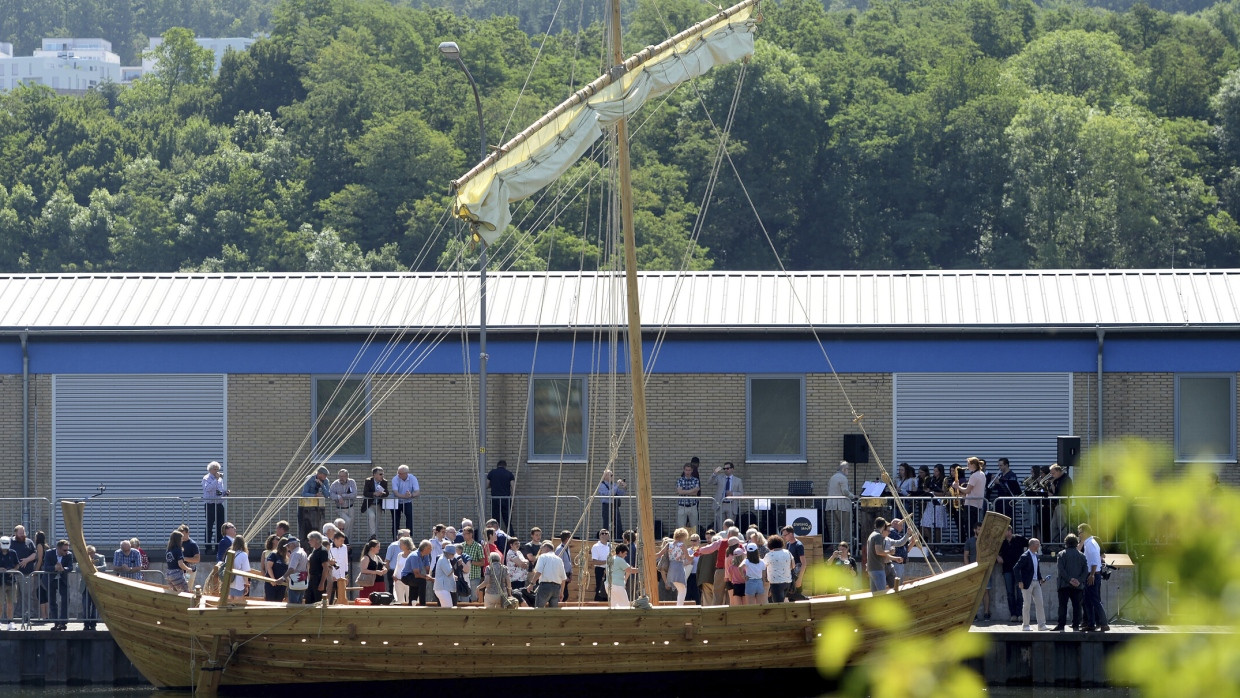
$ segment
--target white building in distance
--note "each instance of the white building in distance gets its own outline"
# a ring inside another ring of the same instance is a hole
[[[0,44],[0,91],[11,90],[22,84],[43,84],[63,94],[80,94],[107,81],[119,82],[121,75],[121,62],[109,41],[99,38],[44,38],[40,49],[35,50],[32,56],[14,56],[12,44]]]
[[[200,46],[212,51],[214,55],[214,61],[213,72],[218,72],[221,66],[223,56],[230,50],[241,52],[248,50],[255,42],[255,38],[235,37],[226,38],[195,38],[195,42]],[[144,56],[140,74],[144,74],[154,69],[156,62],[153,58]],[[149,40],[148,53],[153,51],[162,44],[162,37],[151,37]]]

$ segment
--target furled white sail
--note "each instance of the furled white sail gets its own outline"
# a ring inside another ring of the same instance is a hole
[[[657,46],[650,47],[627,60],[618,78],[611,74],[600,77],[539,120],[452,184],[456,192],[454,214],[477,225],[477,230],[489,245],[503,233],[511,218],[509,204],[532,195],[562,175],[601,136],[605,127],[635,113],[646,101],[669,92],[683,82],[701,75],[713,68],[753,54],[754,9],[758,0],[747,0],[724,11]]]

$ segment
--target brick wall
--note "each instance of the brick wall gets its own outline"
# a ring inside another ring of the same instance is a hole
[[[812,479],[822,491],[840,456],[842,434],[857,431],[832,379],[816,375],[807,378],[808,464],[745,464],[745,376],[737,374],[691,375],[656,375],[647,386],[650,447],[655,494],[673,494],[681,466],[694,454],[701,458],[706,473],[726,460],[735,462],[748,491],[784,495],[789,479]],[[474,439],[477,383],[457,375],[415,375],[398,382],[378,377],[373,383],[372,394],[391,393],[372,418],[372,463],[383,466],[389,476],[404,462],[418,478],[424,493],[471,497],[476,490]],[[613,437],[619,444],[613,467],[619,475],[632,478],[631,432],[621,435],[628,414],[629,386],[624,376],[616,378],[613,425],[612,389],[606,376],[592,377],[589,384],[590,451],[600,455],[589,463],[527,463],[527,376],[503,374],[488,377],[489,465],[504,457],[518,477],[518,495],[588,495],[601,475]],[[291,457],[300,463],[307,453],[301,442],[310,425],[310,376],[306,375],[233,375],[229,382],[229,439],[230,485],[234,492],[265,493]],[[891,453],[891,376],[868,374],[845,377],[845,386],[869,427],[880,455]],[[371,464],[343,464],[358,481],[367,476]]]
[[[1125,436],[1137,436],[1171,445],[1174,441],[1174,373],[1106,373],[1104,377],[1103,391],[1104,411],[1103,431],[1107,438],[1117,438]]]
[[[784,495],[788,480],[813,480],[820,495],[841,454],[842,434],[859,432],[832,375],[807,375],[807,464],[745,464],[745,376],[741,374],[661,374],[653,376],[647,387],[654,494],[672,494],[680,467],[694,454],[702,459],[704,476],[727,459],[735,462],[750,494]],[[391,394],[372,419],[372,457],[392,475],[399,463],[409,464],[427,493],[472,499],[476,490],[474,438],[477,381],[458,375],[414,375],[401,380],[377,377],[372,386],[373,395]],[[526,463],[528,376],[502,373],[489,377],[489,465],[504,457],[517,475],[519,495],[588,495],[607,462],[608,442],[619,439],[614,469],[624,477],[631,477],[631,434],[619,434],[628,415],[629,389],[624,375],[614,381],[616,434],[612,435],[612,387],[607,376],[591,377],[589,395],[591,452],[600,455],[590,464]],[[229,480],[234,494],[266,494],[290,461],[298,465],[307,455],[311,408],[311,376],[246,374],[229,376],[228,415]],[[1171,444],[1174,436],[1174,375],[1167,373],[1108,373],[1103,387],[1105,436],[1137,435]],[[875,455],[891,469],[893,392],[891,374],[845,374],[840,378],[876,446],[869,465],[861,466],[858,479],[876,478]],[[0,375],[0,471],[4,477],[0,496],[13,497],[21,494],[21,376]],[[31,382],[31,404],[34,427],[32,494],[51,497],[51,376],[35,375]],[[1074,374],[1074,425],[1087,446],[1096,440],[1097,384],[1093,373]],[[351,474],[359,481],[368,475],[370,464],[348,464]],[[1234,467],[1222,469],[1224,480],[1240,484],[1240,473]]]

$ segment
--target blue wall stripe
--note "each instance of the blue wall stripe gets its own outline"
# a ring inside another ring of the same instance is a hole
[[[32,373],[260,373],[289,374],[345,372],[362,342],[354,337],[298,337],[248,338],[193,337],[77,338],[35,336],[29,341]],[[969,335],[958,338],[894,338],[832,339],[825,346],[840,373],[879,372],[1094,372],[1096,343],[1092,337],[981,337]],[[656,366],[657,373],[728,373],[823,372],[830,370],[813,340],[775,335],[768,338],[669,338],[662,347]],[[1175,338],[1106,338],[1104,366],[1107,372],[1135,371],[1144,372],[1240,371],[1240,338],[1189,337]],[[606,350],[591,346],[589,335],[582,335],[576,345],[564,338],[543,339],[537,346],[537,372],[599,371],[607,366]],[[461,373],[462,353],[459,339],[449,339],[438,346],[406,345],[386,362],[387,369],[416,365],[417,373]],[[535,346],[532,339],[489,338],[490,372],[524,374],[530,371]],[[0,373],[21,373],[21,348],[16,337],[0,344]],[[378,359],[382,347],[372,346],[358,365],[364,371]],[[477,347],[472,342],[468,352],[476,371]],[[621,349],[620,366],[628,365]]]

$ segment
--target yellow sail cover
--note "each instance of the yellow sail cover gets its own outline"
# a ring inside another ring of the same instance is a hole
[[[493,243],[506,228],[511,218],[509,204],[530,196],[549,184],[570,168],[602,133],[604,128],[634,113],[650,99],[663,95],[687,80],[700,76],[712,68],[752,55],[754,42],[754,0],[750,0],[717,15],[689,36],[679,35],[655,48],[654,54],[570,108],[556,107],[561,112],[532,132],[528,130],[503,147],[501,156],[487,159],[485,168],[477,168],[454,183],[456,190],[455,215],[477,225],[477,230],[488,244]]]

